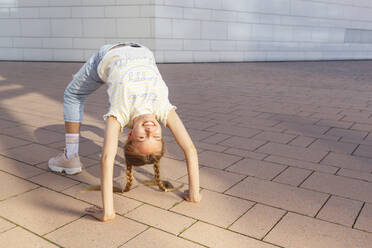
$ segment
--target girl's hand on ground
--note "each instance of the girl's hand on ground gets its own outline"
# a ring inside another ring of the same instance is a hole
[[[97,206],[93,206],[85,209],[85,213],[103,222],[109,221],[114,219],[116,214],[109,215],[105,214],[102,208]]]
[[[195,203],[199,203],[201,201],[202,197],[203,196],[199,193],[196,195],[190,196],[189,191],[190,190],[185,190],[184,193],[184,199],[189,202]]]

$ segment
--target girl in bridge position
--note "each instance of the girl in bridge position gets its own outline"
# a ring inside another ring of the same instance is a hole
[[[162,138],[162,129],[159,122],[170,129],[178,144],[184,152],[188,169],[189,189],[186,193],[185,199],[192,202],[198,202],[202,199],[199,190],[199,173],[197,152],[193,143],[181,120],[175,111],[176,107],[169,102],[168,95],[168,89],[159,72],[152,52],[147,48],[137,43],[130,42],[104,46],[100,48],[98,52],[88,60],[75,76],[64,92],[64,115],[66,135],[66,147],[64,152],[49,160],[48,165],[51,170],[73,174],[81,172],[82,166],[78,155],[80,124],[82,122],[84,103],[88,96],[106,82],[107,83],[110,106],[109,110],[103,117],[105,121],[104,144],[101,156],[101,187],[103,208],[97,207],[86,208],[86,212],[101,221],[114,220],[115,214],[113,203],[113,170],[120,132],[126,127],[130,129],[124,148],[127,167],[127,184],[124,191],[129,191],[133,178],[132,167],[147,164],[154,164],[155,178],[159,186],[163,191],[167,191],[159,176],[159,162],[164,153],[164,142]]]

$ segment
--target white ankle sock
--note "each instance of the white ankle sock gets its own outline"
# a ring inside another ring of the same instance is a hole
[[[65,138],[66,146],[66,157],[69,159],[71,155],[76,154],[78,153],[79,145],[79,134],[71,133],[66,133]]]

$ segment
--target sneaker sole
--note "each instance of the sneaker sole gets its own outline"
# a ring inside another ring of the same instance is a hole
[[[48,163],[48,166],[52,171],[61,173],[64,172],[69,175],[73,175],[81,172],[82,170],[81,166],[80,168],[65,168],[54,166]]]

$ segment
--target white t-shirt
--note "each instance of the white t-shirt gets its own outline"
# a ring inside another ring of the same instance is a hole
[[[168,88],[163,80],[157,67],[155,61],[153,54],[149,49],[143,46],[139,47],[124,46],[110,50],[103,58],[97,68],[98,75],[108,86],[107,92],[108,92],[110,104],[110,110],[102,117],[105,119],[109,116],[115,116],[120,123],[122,128],[126,127],[133,128],[133,119],[138,116],[144,114],[153,114],[157,120],[161,122],[166,126],[167,116],[171,109],[177,108],[169,102],[168,95]]]

